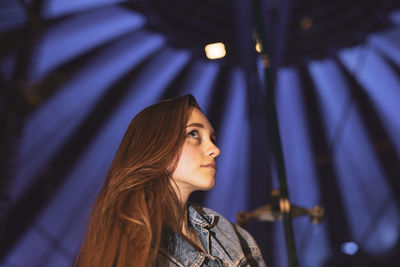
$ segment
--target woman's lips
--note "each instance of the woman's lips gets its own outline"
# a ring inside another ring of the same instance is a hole
[[[212,163],[208,164],[202,165],[202,167],[212,168],[216,170],[217,168],[216,164],[215,163]]]

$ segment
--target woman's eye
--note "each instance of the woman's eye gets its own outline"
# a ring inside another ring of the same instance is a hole
[[[189,132],[188,135],[195,138],[199,138],[200,136],[198,130],[193,130]]]

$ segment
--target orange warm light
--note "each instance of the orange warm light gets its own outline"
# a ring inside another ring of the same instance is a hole
[[[262,50],[262,46],[260,42],[257,42],[255,48],[258,53],[261,53],[263,49]]]
[[[207,58],[210,59],[218,59],[223,57],[226,55],[226,51],[225,46],[222,42],[218,42],[218,43],[209,44],[205,46],[205,50]]]
[[[313,24],[313,20],[309,17],[305,17],[301,19],[300,24],[300,25],[303,30],[307,30],[311,28]]]

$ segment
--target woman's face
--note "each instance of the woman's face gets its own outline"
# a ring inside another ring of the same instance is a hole
[[[183,196],[187,196],[192,192],[198,190],[209,190],[214,186],[215,182],[216,167],[215,159],[220,153],[219,149],[215,144],[215,133],[210,123],[203,113],[196,108],[193,108],[186,127],[186,137],[176,169],[172,174],[172,178],[175,182],[180,192]]]

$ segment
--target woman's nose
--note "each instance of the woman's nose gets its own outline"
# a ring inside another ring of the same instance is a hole
[[[220,150],[213,142],[209,150],[208,154],[214,158],[217,158],[220,154]]]

